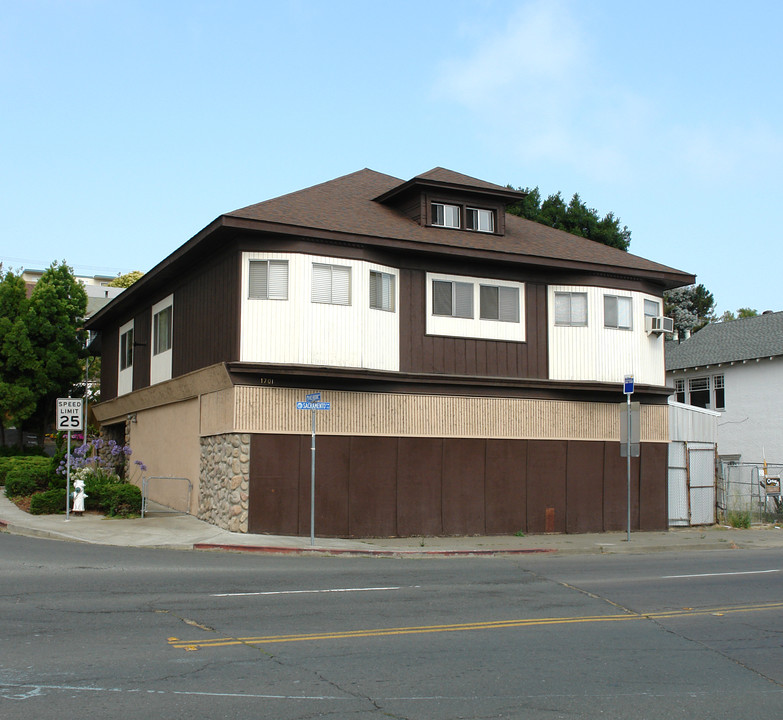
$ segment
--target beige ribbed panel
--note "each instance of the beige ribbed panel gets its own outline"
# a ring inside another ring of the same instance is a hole
[[[331,435],[438,437],[466,437],[619,441],[620,403],[598,403],[535,399],[519,399],[484,397],[465,397],[324,391],[321,400],[331,403],[331,410],[318,412],[317,433]],[[308,434],[311,428],[311,411],[297,410],[296,403],[315,390],[286,388],[237,386],[233,389],[202,398],[202,435],[230,432]],[[646,406],[642,407],[642,440],[648,442],[668,442],[668,417],[667,406]],[[231,391],[234,395],[233,428],[226,407]],[[214,420],[208,418],[210,411],[216,411]]]

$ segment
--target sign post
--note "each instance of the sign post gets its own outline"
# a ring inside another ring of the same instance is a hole
[[[316,393],[307,394],[305,403],[300,401],[295,404],[298,410],[311,410],[312,414],[311,421],[311,487],[310,510],[310,545],[314,546],[315,504],[315,463],[316,441],[316,413],[320,410],[331,410],[331,402],[321,402],[321,392]]]
[[[71,454],[71,432],[75,430],[80,431],[84,429],[83,410],[83,403],[81,398],[75,398],[58,398],[56,406],[56,419],[55,426],[58,431],[67,431],[66,479],[67,477],[66,509],[66,521],[69,521],[70,509],[70,476]]]
[[[627,444],[626,448],[627,460],[627,542],[630,542],[631,514],[631,495],[630,488],[631,466],[631,396],[634,391],[634,378],[632,374],[624,378],[624,387],[623,391],[626,396],[627,402],[627,415],[626,436]]]

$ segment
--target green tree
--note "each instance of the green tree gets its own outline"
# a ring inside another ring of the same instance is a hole
[[[681,339],[698,330],[715,320],[714,312],[715,304],[713,295],[701,284],[673,289],[664,293],[664,314],[673,318],[675,335]]]
[[[630,244],[631,232],[611,211],[601,218],[596,209],[588,207],[581,199],[579,195],[575,193],[567,205],[559,192],[549,196],[542,203],[539,188],[519,189],[526,194],[525,198],[507,207],[507,211],[518,216],[604,244],[627,251]]]
[[[726,310],[717,321],[724,322],[732,321],[736,319],[741,319],[755,317],[759,314],[757,310],[747,307],[737,309],[736,313]]]
[[[109,287],[114,287],[127,288],[144,276],[141,271],[132,271],[128,273],[120,275],[106,285]]]
[[[56,397],[68,395],[74,384],[82,378],[82,358],[86,356],[86,332],[82,327],[87,305],[87,298],[84,288],[74,277],[72,270],[64,262],[54,263],[45,271],[33,290],[25,316],[25,322],[34,357],[37,361],[37,374],[36,381],[39,394],[35,416],[42,430],[53,415]]]
[[[13,426],[18,427],[35,413],[37,405],[36,379],[39,374],[38,364],[30,342],[25,321],[28,304],[25,282],[20,275],[15,275],[11,270],[4,273],[0,265],[0,438],[5,445],[5,428]]]

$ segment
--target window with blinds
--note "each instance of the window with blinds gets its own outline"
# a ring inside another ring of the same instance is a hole
[[[495,320],[505,322],[520,322],[519,288],[514,287],[480,285],[480,319]]]
[[[346,266],[313,263],[312,270],[312,291],[311,298],[313,303],[320,303],[342,305],[351,305],[351,268]]]
[[[586,326],[588,321],[587,306],[587,293],[565,292],[555,292],[555,325],[562,326]]]
[[[608,328],[613,328],[629,330],[632,329],[632,299],[628,297],[609,295],[604,295],[604,326]]]
[[[249,260],[249,286],[248,297],[252,299],[277,300],[288,300],[288,260]]]
[[[433,315],[442,316],[448,316],[460,318],[474,318],[473,301],[474,287],[472,283],[434,280],[432,288]]]
[[[395,291],[394,275],[378,271],[370,271],[370,308],[392,312],[394,311]]]

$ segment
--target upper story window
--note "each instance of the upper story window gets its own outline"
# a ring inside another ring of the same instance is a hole
[[[485,285],[481,284],[480,289],[480,319],[495,320],[506,322],[520,322],[520,315],[519,288],[514,287]]]
[[[657,317],[661,316],[660,305],[658,302],[648,299],[644,299],[644,311],[645,317]]]
[[[171,349],[172,343],[172,306],[169,305],[153,315],[153,355],[158,355]]]
[[[120,360],[119,364],[120,370],[125,370],[133,366],[134,331],[133,326],[128,330],[120,335]]]
[[[587,294],[579,292],[555,292],[555,325],[562,326],[586,326],[588,318],[587,313]]]
[[[629,297],[609,295],[604,295],[604,326],[608,328],[613,328],[629,330],[632,329],[632,299]]]
[[[345,266],[313,263],[312,270],[312,303],[320,303],[342,305],[351,305],[351,267]]]
[[[717,410],[725,410],[725,398],[724,375],[689,378],[687,381],[679,378],[675,380],[675,396],[677,401],[706,409]]]
[[[370,308],[393,312],[395,299],[395,278],[393,274],[377,271],[370,271]]]
[[[465,213],[466,218],[465,223],[467,229],[482,232],[486,232],[490,233],[494,232],[494,212],[491,210],[467,207]]]
[[[460,206],[433,202],[431,207],[432,215],[432,225],[437,226],[453,228],[460,228]]]
[[[249,260],[249,282],[248,297],[252,299],[287,300],[288,296],[288,260]]]
[[[463,318],[474,318],[473,304],[474,283],[434,280],[432,284],[432,309],[433,315]]]

